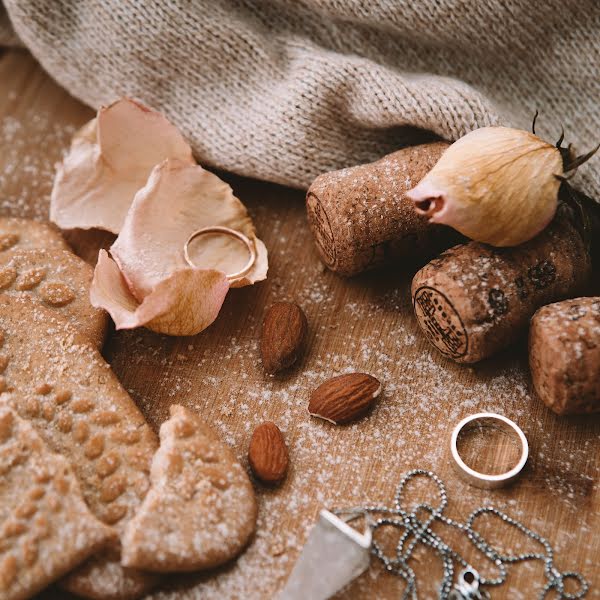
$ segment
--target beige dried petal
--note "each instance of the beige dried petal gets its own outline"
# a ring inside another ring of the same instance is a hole
[[[560,181],[556,177],[563,174],[562,158],[556,147],[525,131],[503,127],[486,127],[471,132],[450,146],[431,170],[407,196],[414,201],[417,212],[429,216],[430,222],[449,225],[474,240],[497,246],[514,246],[526,242],[545,228],[552,219],[556,211]]]
[[[189,164],[194,164],[191,148],[175,126],[162,115],[130,99],[125,98],[99,110],[97,117],[84,126],[74,137],[70,150],[57,170],[51,197],[50,219],[64,229],[77,228],[98,228],[118,233],[136,192],[144,186],[152,169],[166,158],[172,157]]]
[[[183,253],[185,242],[194,231],[208,226],[224,226],[243,233],[255,246],[257,257],[255,265],[247,275],[231,283],[231,288],[248,285],[265,278],[268,266],[266,247],[256,238],[254,226],[244,206],[234,195],[229,185],[199,165],[190,165],[184,162],[168,159],[153,169],[146,185],[137,193],[117,239],[111,248],[111,253],[124,276],[133,295],[141,301],[158,285],[175,272],[189,267]],[[213,269],[226,274],[239,271],[249,258],[247,247],[236,238],[221,234],[214,236],[202,236],[190,245],[190,253],[195,265],[203,269]]]
[[[108,255],[107,251],[101,250],[98,259],[90,291],[91,304],[107,310],[113,319],[117,329],[128,329],[143,326],[159,333],[182,336],[195,335],[210,325],[216,318],[229,288],[229,284],[224,274],[214,270],[193,269],[189,267],[174,271],[161,281],[146,295],[140,304],[131,293],[126,282],[117,265]]]

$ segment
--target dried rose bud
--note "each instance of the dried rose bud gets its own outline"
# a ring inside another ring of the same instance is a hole
[[[416,212],[429,217],[430,222],[448,225],[474,240],[497,246],[516,246],[531,239],[546,227],[553,217],[557,207],[560,178],[565,172],[561,149],[526,131],[502,127],[485,127],[469,133],[450,146],[431,170],[407,195],[415,204]]]

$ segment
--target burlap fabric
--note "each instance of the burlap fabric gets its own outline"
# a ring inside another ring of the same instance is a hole
[[[536,107],[541,113],[538,132],[555,140],[564,124],[568,140],[584,151],[600,141],[600,2],[593,0],[177,0],[162,2],[105,0],[4,0],[15,30],[46,70],[74,95],[95,108],[127,94],[165,112],[191,140],[199,161],[238,173],[304,188],[321,172],[378,158],[404,145],[410,127],[426,129],[450,141],[479,126],[500,123],[529,127]],[[600,197],[600,158],[595,158],[578,173],[580,186]],[[0,25],[0,41],[10,42],[10,32]]]

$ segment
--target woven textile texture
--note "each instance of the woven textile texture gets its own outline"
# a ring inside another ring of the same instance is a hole
[[[20,45],[20,42],[15,34],[7,15],[5,9],[0,2],[0,46],[16,46]]]
[[[539,108],[538,133],[552,141],[559,137],[561,124],[579,151],[587,150],[600,140],[600,3],[595,0],[172,0],[163,3],[139,0],[3,0],[16,33],[48,71],[65,89],[94,108],[128,94],[167,114],[189,138],[200,162],[237,173],[304,188],[321,172],[375,159],[404,145],[418,127],[452,141],[478,126],[500,123],[529,128],[535,110]],[[577,174],[581,188],[600,197],[600,157],[596,157]]]

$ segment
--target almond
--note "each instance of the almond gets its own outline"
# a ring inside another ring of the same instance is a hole
[[[331,378],[319,386],[313,393],[310,399],[308,411],[311,415],[327,420],[335,424],[345,423],[363,416],[371,406],[376,398],[381,392],[382,386],[378,380],[370,375],[362,373],[350,373]]]
[[[261,351],[263,366],[267,373],[273,374],[291,366],[299,357],[302,351],[308,328],[306,317],[299,306],[290,302],[279,302],[272,305],[266,313],[263,324],[261,342]]]
[[[248,457],[250,465],[256,477],[266,483],[274,483],[279,481],[284,478],[288,468],[289,460],[288,451],[282,434],[278,427],[272,422],[265,422],[257,427],[254,431],[249,446]]]

